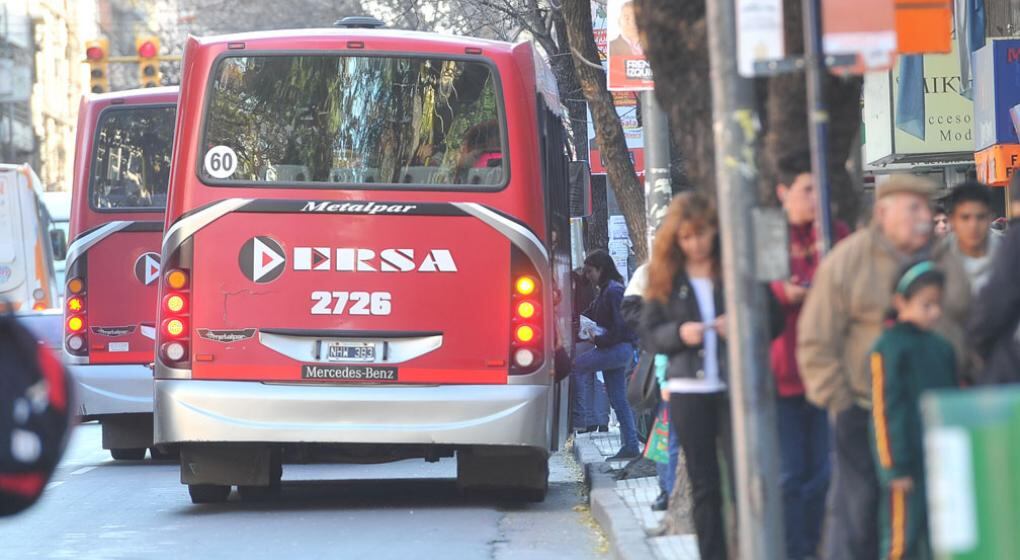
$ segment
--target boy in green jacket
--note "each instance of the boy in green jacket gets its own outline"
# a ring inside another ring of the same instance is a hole
[[[871,437],[882,490],[879,516],[880,558],[892,560],[930,558],[922,432],[919,405],[920,394],[930,389],[956,386],[954,350],[946,340],[932,331],[942,312],[942,295],[945,277],[929,260],[907,267],[896,283],[893,298],[895,324],[886,330],[875,344],[870,360],[872,375],[872,408]]]

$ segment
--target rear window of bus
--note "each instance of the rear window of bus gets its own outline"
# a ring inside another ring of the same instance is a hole
[[[206,108],[204,140],[205,151],[199,159],[200,176],[206,184],[294,186],[304,183],[317,186],[373,184],[373,188],[417,185],[436,188],[500,187],[506,184],[508,172],[498,80],[487,63],[413,56],[277,55],[221,58],[214,72]]]
[[[175,114],[175,106],[160,106],[109,108],[102,113],[98,125],[91,166],[90,201],[92,208],[101,211],[160,211],[165,210],[169,178]]]

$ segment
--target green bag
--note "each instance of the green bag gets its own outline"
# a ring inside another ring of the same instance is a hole
[[[652,428],[644,453],[644,457],[657,463],[665,464],[669,464],[669,432],[668,409],[664,408],[662,414],[656,417],[656,420]]]

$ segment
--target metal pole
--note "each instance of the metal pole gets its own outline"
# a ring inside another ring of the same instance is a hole
[[[823,49],[820,0],[802,0],[805,49],[805,71],[807,83],[807,96],[812,168],[817,195],[818,209],[816,224],[821,255],[827,253],[832,248],[832,221],[830,199],[830,185],[828,169],[828,141],[829,115],[825,102],[822,78],[827,71]]]
[[[737,67],[735,21],[735,3],[731,1],[708,1],[707,8],[717,189],[722,249],[723,278],[726,294],[729,369],[728,374],[734,447],[739,553],[731,552],[731,558],[785,560],[775,404],[768,364],[767,316],[764,287],[756,280],[751,206],[755,203],[758,174],[755,163],[756,139],[760,129],[752,80],[739,77]]]
[[[670,141],[668,119],[666,113],[658,104],[653,91],[643,91],[640,95],[644,143],[645,165],[645,192],[648,246],[650,253],[655,233],[670,204],[672,193],[670,174]]]

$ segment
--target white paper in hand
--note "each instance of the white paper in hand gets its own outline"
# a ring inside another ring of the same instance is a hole
[[[597,336],[605,334],[607,330],[599,326],[591,319],[586,316],[582,315],[580,317],[580,326],[578,335],[581,340],[592,340]]]

